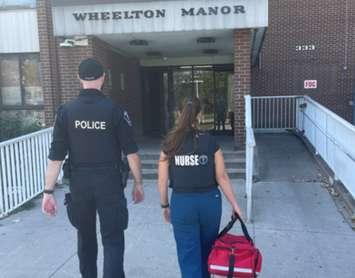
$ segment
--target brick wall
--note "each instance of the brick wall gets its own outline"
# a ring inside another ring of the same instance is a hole
[[[46,125],[52,125],[53,119],[55,114],[54,112],[60,101],[59,86],[58,64],[56,50],[56,43],[53,34],[52,13],[50,1],[44,0],[37,0],[37,16],[39,37],[40,53],[40,64],[41,82],[44,99],[44,107],[45,121]]]
[[[141,69],[139,63],[136,59],[129,59],[127,62],[126,74],[125,77],[126,89],[123,93],[126,98],[127,109],[129,112],[133,121],[135,130],[138,135],[143,135],[143,97],[142,84]]]
[[[102,63],[106,70],[106,81],[104,85],[103,92],[125,108],[129,113],[134,123],[134,127],[137,134],[142,134],[142,125],[141,127],[142,118],[140,82],[139,65],[137,61],[125,58],[115,52],[111,46],[103,41],[95,37],[89,37],[88,42],[88,46],[83,47],[65,48],[58,48],[59,71],[61,88],[61,97],[62,103],[69,101],[78,95],[80,88],[80,83],[77,77],[78,67],[81,60],[89,57],[93,57]],[[57,46],[63,40],[57,37]],[[124,86],[121,86],[121,73],[123,77]]]
[[[307,94],[323,104],[347,120],[351,120],[352,108],[348,103],[352,98],[351,90],[355,73],[355,1],[349,0],[341,0],[337,1],[329,0],[302,0],[292,1],[269,0],[269,24],[260,58],[260,63],[252,69],[252,95],[298,95]],[[304,90],[304,82],[308,79],[318,79],[318,89]],[[315,45],[315,51],[296,51],[296,45]],[[346,31],[348,23],[348,34]]]
[[[251,82],[251,29],[242,29],[240,30],[235,30],[234,36],[235,36],[234,76],[234,93],[233,97],[235,118],[235,128],[234,126],[235,144],[236,148],[241,149],[245,149],[245,104],[244,97],[246,94],[250,94]]]
[[[135,124],[135,129],[138,134],[142,134],[142,97],[140,83],[140,74],[139,65],[137,61],[133,59],[128,59],[123,57],[113,50],[111,46],[95,37],[88,37],[88,45],[80,47],[60,47],[59,45],[65,39],[54,37],[53,31],[52,10],[50,1],[44,0],[37,0],[37,10],[40,48],[41,76],[44,98],[44,108],[46,125],[51,126],[54,120],[55,112],[59,105],[72,99],[78,95],[80,88],[80,83],[77,77],[78,67],[81,60],[89,57],[93,57],[100,61],[107,70],[107,78],[103,90],[105,94],[110,96],[116,101],[123,105],[129,112]],[[121,74],[123,74],[124,83],[124,89],[121,85]]]
[[[142,103],[141,81],[139,61],[136,59],[123,57],[119,54],[108,44],[97,38],[93,38],[93,57],[97,58],[110,72],[111,82],[106,82],[104,89],[104,92],[108,95],[115,101],[124,107],[128,112],[134,124],[134,130],[137,135],[141,135],[143,133],[142,120],[143,122]]]
[[[59,47],[59,44],[64,40],[61,38],[56,38],[57,51],[58,55],[59,69],[58,74],[59,72],[60,85],[61,103],[67,102],[71,100],[78,95],[80,88],[80,83],[77,77],[78,68],[80,61],[88,57],[93,57],[93,39],[89,38],[88,42],[88,46],[82,47]]]

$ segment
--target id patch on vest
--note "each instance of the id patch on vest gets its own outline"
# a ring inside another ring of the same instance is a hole
[[[89,130],[106,130],[106,122],[104,121],[83,121],[75,120],[74,123],[74,125],[76,129]]]
[[[175,158],[175,165],[177,166],[184,167],[199,166],[203,166],[207,164],[208,162],[208,156],[206,155],[176,155]]]

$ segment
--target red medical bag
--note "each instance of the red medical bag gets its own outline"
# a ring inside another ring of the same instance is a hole
[[[255,278],[260,273],[262,264],[262,256],[259,250],[255,247],[253,242],[242,219],[236,214],[231,218],[232,219],[225,228],[221,231],[216,240],[209,256],[208,263],[208,268],[210,273],[224,277],[233,278],[233,277],[244,278]],[[238,235],[233,235],[228,233],[232,228],[234,224],[238,219],[240,222],[244,236]]]

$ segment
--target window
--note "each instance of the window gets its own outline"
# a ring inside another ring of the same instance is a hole
[[[0,60],[0,77],[2,104],[5,105],[21,105],[22,103],[21,97],[20,76],[18,59],[15,57],[11,57]]]
[[[38,58],[33,56],[29,56],[22,59],[21,67],[22,77],[22,84],[24,92],[24,98],[25,104],[30,105],[43,105],[43,96],[42,89],[40,84],[39,63]]]
[[[40,84],[39,63],[39,54],[24,54],[14,55],[0,55],[0,104],[3,109],[40,109],[43,105],[43,92]]]

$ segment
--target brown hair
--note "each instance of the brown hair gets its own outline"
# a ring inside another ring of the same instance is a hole
[[[192,99],[188,99],[184,101],[182,107],[180,107],[181,114],[180,114],[176,125],[167,135],[163,142],[162,147],[163,151],[167,156],[169,160],[172,157],[179,151],[183,144],[187,136],[192,133],[193,134],[197,132],[197,117],[201,110],[200,99],[194,98]]]

